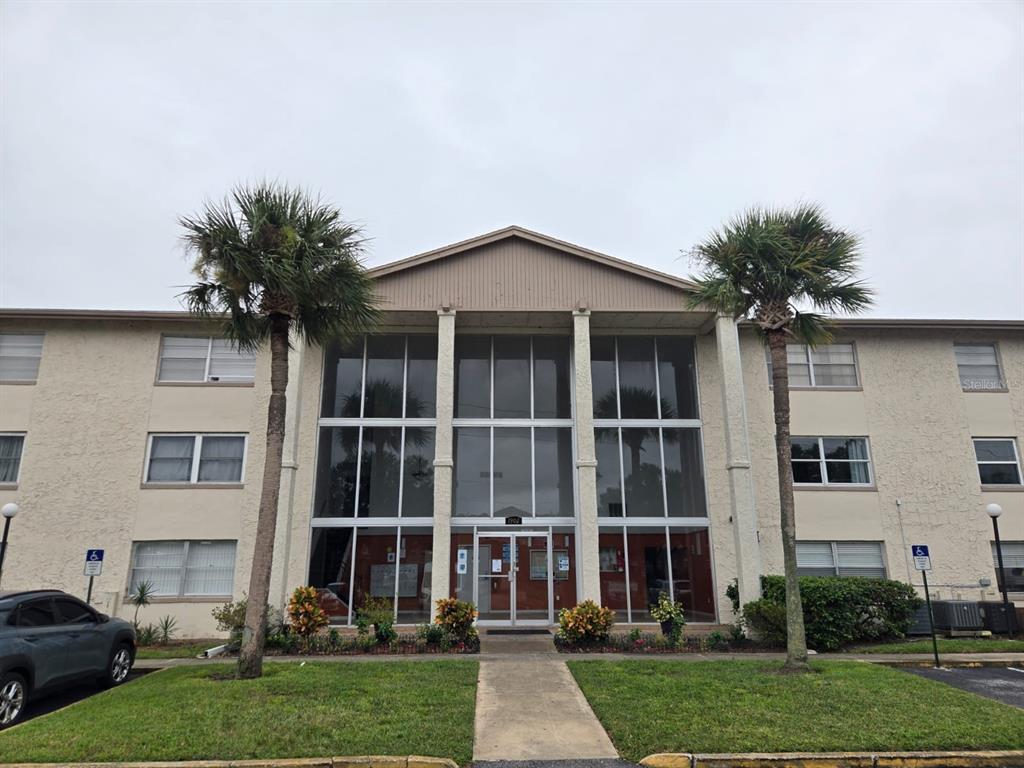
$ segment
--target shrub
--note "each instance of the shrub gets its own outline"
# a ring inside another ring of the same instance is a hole
[[[416,637],[418,641],[422,641],[425,645],[432,646],[441,646],[449,639],[445,628],[437,624],[424,623],[416,627]]]
[[[909,628],[914,613],[923,603],[911,586],[897,581],[873,578],[832,576],[828,577],[800,577],[800,586],[808,646],[817,650],[832,651],[850,644],[904,636]],[[762,578],[763,599],[782,606],[784,616],[785,584],[783,576],[767,576]],[[747,607],[744,607],[744,618],[751,627],[757,629],[747,616]],[[784,620],[782,642],[785,642]]]
[[[136,627],[137,644],[141,646],[146,646],[155,645],[159,637],[159,631],[158,626],[151,624]]]
[[[357,626],[360,635],[366,635],[373,626],[375,642],[385,644],[389,643],[398,637],[393,628],[394,618],[394,610],[391,600],[384,598],[367,597],[356,611]]]
[[[228,646],[236,648],[241,644],[241,637],[244,630],[245,615],[247,608],[247,599],[243,597],[240,601],[226,603],[211,610],[211,614],[216,621],[218,630],[229,633]],[[264,619],[267,638],[283,633],[284,629],[283,620],[279,611],[268,604],[265,608]]]
[[[319,604],[318,592],[317,588],[310,586],[299,586],[294,590],[288,604],[287,609],[291,630],[299,637],[306,641],[329,623],[328,617]]]
[[[572,608],[562,609],[559,613],[559,625],[558,636],[564,641],[570,643],[581,644],[606,641],[610,634],[614,621],[614,611],[609,608],[599,606],[593,600],[586,600]]]
[[[436,600],[436,612],[435,623],[445,629],[448,634],[455,643],[473,644],[478,640],[478,631],[474,625],[478,612],[472,602],[458,600],[454,598]]]
[[[163,645],[167,645],[170,641],[177,628],[177,623],[175,618],[170,615],[165,615],[159,621],[157,626],[158,642]]]
[[[787,636],[786,627],[786,616],[785,605],[763,598],[746,604],[743,608],[742,613],[743,621],[757,636],[762,642],[771,645],[785,645]]]

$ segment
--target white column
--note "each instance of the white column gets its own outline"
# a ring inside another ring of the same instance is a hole
[[[293,334],[289,354],[289,374],[286,389],[286,408],[284,444],[282,458],[282,470],[279,491],[278,511],[270,595],[268,601],[274,605],[275,581],[278,594],[276,606],[283,610],[292,589],[306,582],[309,573],[303,573],[298,583],[289,583],[292,554],[292,531],[294,523],[294,501],[298,463],[299,422],[302,404],[303,367],[306,356],[306,344],[301,335]]]
[[[746,411],[738,331],[735,319],[725,315],[718,315],[715,326],[725,422],[726,456],[726,468],[728,473],[738,586],[741,605],[759,598],[761,568]]]
[[[455,311],[441,309],[438,313],[438,341],[437,364],[435,456],[433,464],[434,470],[433,537],[431,589],[432,593],[431,618],[435,617],[435,600],[449,597],[450,588],[450,566],[452,497],[453,491],[453,430],[455,362],[454,357],[455,335]]]
[[[590,339],[589,322],[590,310],[577,310],[573,312],[574,326],[574,376],[577,461],[576,459],[579,512],[579,524],[578,528],[581,578],[581,592],[578,596],[579,601],[592,600],[600,604],[600,570],[599,563],[596,459],[593,414]]]

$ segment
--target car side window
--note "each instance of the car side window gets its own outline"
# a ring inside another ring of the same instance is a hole
[[[53,626],[55,623],[51,598],[28,601],[19,605],[17,616],[17,627],[40,627]]]
[[[95,614],[91,609],[75,600],[56,598],[54,604],[56,611],[58,623],[65,624],[78,624],[95,621]]]

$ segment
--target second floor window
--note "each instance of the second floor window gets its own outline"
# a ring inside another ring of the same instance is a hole
[[[0,333],[0,382],[35,382],[37,378],[44,337],[43,333]]]
[[[1000,390],[1005,389],[1005,383],[1002,378],[996,346],[992,344],[955,344],[954,349],[960,382],[964,391]]]
[[[165,336],[162,340],[158,376],[158,381],[162,383],[181,383],[198,382],[221,383],[249,383],[254,380],[255,366],[255,353],[238,351],[231,340],[211,337],[187,337]]]
[[[1015,441],[1011,438],[993,439],[974,439],[974,445],[981,483],[985,485],[1021,485],[1021,474],[1019,458]]]
[[[867,440],[863,438],[831,437],[793,437],[791,441],[792,447],[792,468],[794,483],[809,485],[869,485],[873,483]]]
[[[155,434],[150,437],[146,483],[210,484],[227,483],[240,483],[243,477],[246,436],[238,434]]]
[[[18,433],[10,433],[4,434],[0,433],[0,483],[14,484],[18,482],[22,452],[24,443],[24,434]]]
[[[812,349],[807,344],[787,344],[789,384],[793,387],[811,387],[818,388],[841,387],[846,388],[859,386],[856,358],[853,343],[835,343],[837,344],[820,345]],[[766,349],[768,368],[769,384],[771,384],[772,370],[770,351]]]

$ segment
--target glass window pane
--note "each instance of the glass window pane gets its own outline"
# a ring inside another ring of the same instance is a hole
[[[1012,440],[975,440],[974,445],[978,462],[987,461],[1005,461],[1014,462],[1016,458]]]
[[[713,586],[709,538],[707,529],[681,529],[670,529],[670,551],[672,571],[673,599],[683,605],[684,615],[688,621],[711,622],[715,620],[715,594]]]
[[[319,601],[332,623],[344,623],[348,621],[349,611],[349,590],[351,575],[353,528],[313,528],[309,575],[309,585],[319,588]]]
[[[979,472],[982,484],[1001,485],[1017,485],[1021,484],[1020,473],[1018,467],[1014,464],[979,464]]]
[[[694,341],[692,337],[657,337],[658,370],[662,409],[661,418],[675,418],[686,419],[699,418],[696,390]]]
[[[136,589],[139,584],[149,582],[156,596],[178,596],[181,592],[181,580],[184,561],[184,541],[150,541],[148,542],[135,542],[134,549],[132,576],[129,587],[129,591]]]
[[[188,596],[205,595],[232,595],[236,543],[232,541],[191,541],[189,545],[186,565],[184,594]]]
[[[662,430],[663,434],[666,476],[666,490],[669,516],[707,517],[700,444],[700,434],[698,429],[666,429]]]
[[[61,598],[54,599],[54,607],[56,611],[58,623],[65,624],[80,624],[95,621],[95,614],[83,604],[71,599]]]
[[[794,459],[816,459],[820,458],[818,438],[799,437],[795,437],[791,439],[791,457]]]
[[[227,339],[213,339],[211,347],[211,355],[209,371],[209,380],[216,381],[245,382],[254,380],[256,357],[253,351],[239,351],[233,342]]]
[[[52,607],[52,600],[48,598],[24,602],[18,608],[17,626],[22,627],[42,627],[53,626],[56,622]]]
[[[408,337],[408,360],[406,406],[406,418],[433,418],[436,412],[436,379],[437,357],[437,336],[413,335]]]
[[[797,541],[797,563],[799,575],[816,576],[832,576],[836,574],[831,543],[826,541]]]
[[[815,365],[815,386],[854,387],[858,384],[856,371],[856,367],[852,365]]]
[[[405,340],[404,336],[388,336],[371,336],[367,338],[367,353],[364,418],[393,418],[402,416]]]
[[[870,482],[867,462],[842,462],[826,461],[827,480],[831,484],[866,484]]]
[[[455,477],[454,508],[453,515],[457,517],[490,515],[490,428],[455,428],[454,473]]]
[[[432,528],[410,528],[402,527],[399,552],[398,623],[412,623],[428,621],[430,617],[432,596]]]
[[[1002,541],[1001,546],[1003,558],[1003,563],[1007,585],[1007,591],[1018,592],[1024,592],[1024,542],[1016,541]],[[997,584],[1001,590],[1003,576],[998,567],[998,557],[994,541],[992,544],[992,556],[997,578]]]
[[[486,418],[490,416],[490,373],[491,339],[486,336],[460,336],[455,338],[455,354],[456,376],[455,386],[456,418]]]
[[[531,500],[532,492],[530,428],[494,428],[494,483],[493,487],[494,499],[494,516],[501,519],[510,516],[531,516],[533,506]]]
[[[810,350],[811,361],[816,366],[819,364],[837,364],[854,365],[855,358],[852,344],[829,344],[825,345],[820,345]]]
[[[649,622],[653,620],[648,611],[656,603],[661,592],[671,595],[668,568],[668,553],[664,528],[650,529],[632,528],[627,531],[630,582],[631,622]]]
[[[191,479],[192,461],[195,443],[195,436],[153,436],[152,440],[147,482],[189,482]]]
[[[628,622],[626,573],[625,540],[621,529],[602,529],[599,534],[599,554],[601,605],[614,610],[617,622]]]
[[[590,341],[591,345],[591,368],[594,418],[618,418],[618,409],[616,395],[615,350],[615,337],[592,337]]]
[[[20,465],[24,441],[24,435],[0,435],[0,483],[13,483],[18,481]]]
[[[322,417],[355,418],[360,416],[361,390],[363,359],[363,339],[359,338],[343,346],[336,343],[329,346],[325,354],[322,408]]]
[[[620,431],[622,435],[624,480],[626,492],[626,513],[628,517],[661,517],[665,515],[664,498],[662,483],[662,470],[658,429],[634,428],[624,428]]]
[[[576,544],[574,528],[570,527],[552,529],[552,550],[554,573],[553,583],[554,599],[554,613],[556,617],[561,608],[569,608],[577,605],[576,583],[577,579]]]
[[[319,453],[316,477],[316,498],[314,512],[314,517],[353,517],[355,512],[355,494],[359,432],[359,427],[321,428],[320,433]]]
[[[355,564],[353,584],[353,607],[356,612],[371,598],[386,600],[393,608],[395,601],[397,558],[397,528],[369,528],[361,527],[356,530]]]
[[[821,464],[817,461],[792,461],[791,463],[794,483],[810,483],[821,484],[823,480],[821,472]]]
[[[574,517],[572,440],[571,428],[538,428],[534,430],[536,508],[536,516],[551,516]]]
[[[524,337],[495,336],[494,341],[494,418],[530,418],[530,372],[529,368],[530,348],[530,338]]]
[[[454,530],[451,537],[450,596],[465,601],[474,602],[473,588],[476,563],[476,553],[473,546],[473,536],[472,529]],[[486,613],[489,609],[489,581],[485,579],[479,579],[485,588],[480,594],[477,606],[481,612]]]
[[[571,418],[569,355],[569,341],[568,337],[546,336],[538,336],[533,338],[534,372],[534,418]]]
[[[402,508],[401,514],[406,517],[430,517],[433,513],[433,465],[435,449],[434,442],[435,428],[405,427],[405,449],[403,475]]]
[[[625,419],[636,418],[658,418],[658,406],[656,392],[654,357],[654,339],[647,337],[620,337],[618,343],[620,399],[621,417]]]
[[[209,337],[168,337],[162,339],[160,363],[158,374],[158,381],[204,381],[206,376],[206,364],[210,343]]]
[[[363,427],[362,439],[361,473],[359,483],[359,516],[380,517],[393,517],[398,515],[398,500],[400,461],[402,434],[401,428]]]
[[[824,438],[822,441],[826,459],[842,459],[867,460],[867,455],[866,440],[859,438]]]
[[[623,517],[621,474],[618,429],[610,428],[595,429],[595,442],[597,465],[598,514],[602,517]]]
[[[881,542],[864,542],[856,541],[854,542],[835,542],[840,576],[857,576],[873,578],[886,578]]]
[[[201,452],[198,476],[198,482],[241,482],[245,439],[241,436],[203,436],[201,443]]]

